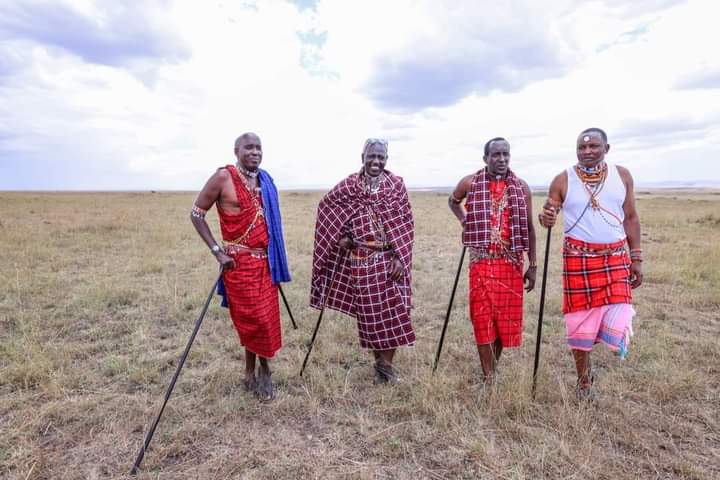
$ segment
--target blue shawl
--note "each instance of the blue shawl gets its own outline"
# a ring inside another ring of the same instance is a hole
[[[268,258],[273,285],[283,282],[288,282],[292,279],[289,272],[283,234],[278,193],[277,189],[271,176],[264,169],[259,169],[258,177],[260,184],[261,194],[263,202],[265,219],[268,231],[269,240],[268,251]],[[221,304],[224,308],[228,306],[226,293],[222,277],[218,283],[217,294],[223,297]]]

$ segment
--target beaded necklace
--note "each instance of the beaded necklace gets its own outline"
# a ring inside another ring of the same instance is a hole
[[[575,170],[585,189],[589,197],[589,204],[593,210],[597,212],[606,224],[615,229],[624,229],[622,220],[610,211],[600,205],[598,197],[604,186],[608,175],[608,166],[604,161],[593,168],[589,168],[581,167],[579,164],[575,166]],[[615,219],[615,223],[613,223],[605,216],[605,212]]]
[[[241,183],[242,183],[249,195],[254,208],[255,208],[255,214],[246,231],[238,238],[229,243],[243,245],[245,240],[247,239],[257,223],[260,217],[264,217],[264,210],[259,200],[259,189],[252,190],[248,184],[247,180],[240,176]],[[256,174],[257,176],[257,172],[252,172]]]
[[[594,168],[590,169],[581,167],[579,164],[575,166],[575,170],[587,193],[588,193],[591,207],[595,210],[599,210],[601,208],[597,197],[603,189],[607,177],[608,171],[607,165],[604,161]]]
[[[366,193],[374,194],[378,192],[385,179],[384,172],[379,177],[375,177],[375,179],[373,182],[373,177],[365,174],[364,177],[364,185]]]
[[[244,167],[240,162],[236,162],[236,166],[238,170],[246,176],[250,178],[255,178],[257,177],[259,172],[258,170],[252,171],[249,170]]]

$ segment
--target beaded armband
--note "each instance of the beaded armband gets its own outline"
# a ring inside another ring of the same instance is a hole
[[[462,199],[457,199],[454,194],[455,193],[451,193],[450,198],[449,198],[452,203],[456,204],[460,204],[462,201]]]
[[[205,218],[207,212],[208,211],[201,208],[194,204],[192,207],[191,212],[191,216],[197,218]]]

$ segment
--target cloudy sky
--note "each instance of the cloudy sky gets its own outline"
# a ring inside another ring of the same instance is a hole
[[[612,148],[608,159],[629,167],[638,184],[665,181],[720,182],[720,28],[717,24],[720,3],[713,0],[490,1],[330,0],[209,0],[163,0],[140,2],[129,0],[0,0],[0,189],[199,189],[216,167],[233,162],[232,143],[240,132],[255,131],[263,138],[265,166],[281,188],[328,187],[358,168],[365,137],[383,137],[391,141],[388,168],[403,176],[410,187],[449,186],[482,166],[482,144],[491,137],[504,136],[511,141],[512,167],[532,185],[543,185],[574,160],[574,143],[579,130],[594,125],[607,130]]]

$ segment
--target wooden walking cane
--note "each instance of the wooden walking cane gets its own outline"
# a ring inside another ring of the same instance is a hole
[[[290,307],[280,283],[278,283],[278,288],[291,321],[293,328],[296,329],[298,328],[291,311]]]
[[[165,394],[163,403],[156,418],[146,436],[143,444],[138,454],[130,473],[132,475],[136,474],[153,437],[154,433],[170,397],[181,370],[189,353],[190,349],[197,334],[222,275],[222,267],[220,272],[211,289],[200,315],[197,320],[193,331],[188,341],[184,351],[181,357],[177,368]]]
[[[302,377],[316,338],[319,328],[324,311],[334,283],[335,276],[337,272],[338,267],[342,260],[344,256],[344,251],[338,259],[337,263],[334,267],[331,276],[327,291],[322,304],[318,319],[315,326],[311,340],[299,374]]]
[[[437,368],[449,320],[460,275],[462,268],[467,247],[463,246],[460,259],[451,294],[442,330],[436,353],[433,369],[433,375]]]
[[[541,340],[544,306],[545,300],[546,284],[551,233],[552,227],[548,227],[547,230],[547,234],[543,272],[539,310],[539,316],[537,330],[537,334],[535,354],[534,362],[532,390],[531,396],[534,401],[535,397],[537,380],[537,375],[539,364],[539,360]]]

